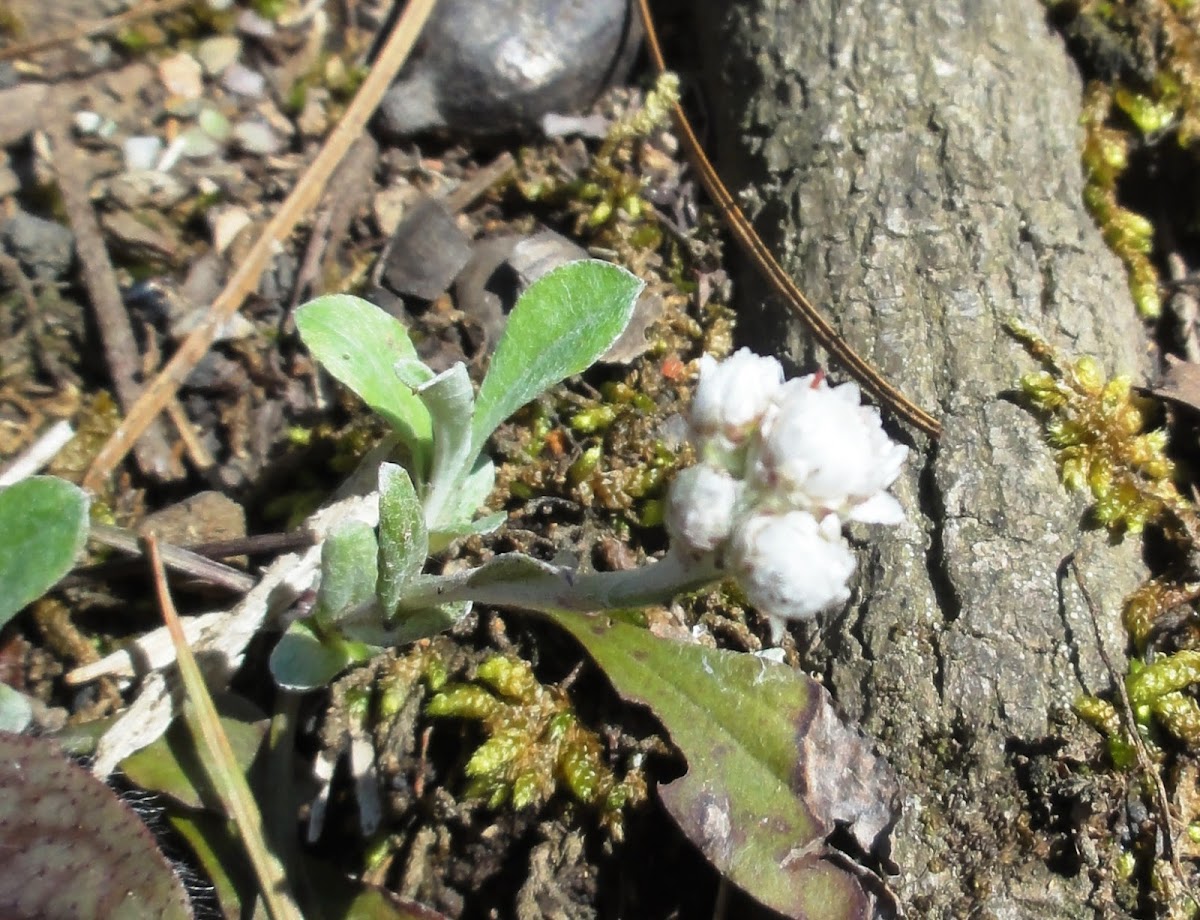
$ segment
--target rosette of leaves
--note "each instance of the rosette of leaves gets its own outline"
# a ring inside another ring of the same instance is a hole
[[[438,375],[420,361],[405,327],[384,311],[359,298],[347,295],[324,296],[301,307],[295,315],[300,336],[318,362],[391,425],[401,463],[382,463],[378,474],[379,528],[357,521],[334,533],[323,546],[320,583],[312,614],[290,626],[271,658],[272,673],[283,687],[302,690],[324,685],[349,664],[364,660],[382,649],[444,630],[466,611],[466,604],[443,605],[396,614],[408,584],[419,576],[428,557],[458,537],[492,531],[503,521],[503,514],[477,515],[494,485],[495,465],[482,453],[490,436],[506,418],[559,382],[588,368],[614,343],[628,323],[643,282],[622,268],[594,260],[564,264],[539,278],[518,298],[477,395],[461,362]]]

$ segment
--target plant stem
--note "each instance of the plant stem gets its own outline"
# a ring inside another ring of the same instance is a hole
[[[458,601],[465,601],[545,611],[569,611],[586,612],[646,606],[664,602],[681,593],[697,589],[722,578],[724,573],[712,555],[697,558],[672,550],[658,562],[630,570],[581,574],[571,569],[554,566],[517,554],[501,556],[482,567],[447,577],[430,577],[415,581],[403,599],[402,608],[412,610]]]

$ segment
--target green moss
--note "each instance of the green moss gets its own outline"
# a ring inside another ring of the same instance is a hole
[[[476,670],[474,683],[448,683],[429,700],[425,710],[427,715],[481,722],[486,736],[466,763],[467,796],[484,800],[493,809],[508,803],[518,810],[543,805],[559,790],[598,810],[602,823],[619,839],[623,809],[646,798],[645,780],[636,768],[619,779],[607,762],[604,746],[596,734],[581,724],[563,689],[541,685],[525,660],[498,654],[483,661]]]
[[[1192,515],[1192,508],[1174,484],[1174,466],[1166,453],[1167,435],[1164,429],[1146,430],[1154,403],[1134,393],[1128,377],[1104,378],[1095,360],[1086,356],[1069,362],[1034,333],[1015,323],[1009,327],[1044,365],[1047,370],[1022,376],[1020,383],[1028,402],[1043,418],[1048,443],[1054,448],[1062,482],[1071,490],[1090,492],[1094,502],[1091,510],[1094,520],[1114,533],[1138,533],[1150,522],[1160,522],[1172,515]]]
[[[595,245],[614,250],[619,261],[629,264],[636,260],[636,253],[657,249],[663,238],[642,195],[645,182],[637,161],[643,141],[668,122],[672,107],[679,97],[679,80],[669,72],[658,79],[640,107],[617,118],[583,173],[572,178],[552,171],[536,148],[524,148],[519,156],[515,187],[528,201],[552,201],[567,208],[573,216],[576,234],[589,238]]]
[[[1084,68],[1098,74],[1085,91],[1082,123],[1086,134],[1082,157],[1086,178],[1085,200],[1112,250],[1126,265],[1131,293],[1143,317],[1155,318],[1161,310],[1161,295],[1151,227],[1144,217],[1120,205],[1118,184],[1128,165],[1128,151],[1134,147],[1175,143],[1195,162],[1200,129],[1200,7],[1192,0],[1045,0],[1055,19],[1084,61]]]

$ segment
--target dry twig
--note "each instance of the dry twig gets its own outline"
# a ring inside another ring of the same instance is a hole
[[[39,436],[31,446],[0,471],[0,487],[8,486],[34,475],[50,463],[74,436],[74,430],[68,420],[60,420]]]
[[[69,133],[69,106],[64,94],[52,106],[46,127],[53,149],[53,167],[70,227],[73,233],[83,281],[91,303],[112,382],[122,409],[127,412],[136,404],[142,392],[138,379],[142,360],[99,225],[87,191],[87,172]],[[161,423],[149,427],[136,446],[136,458],[143,473],[165,481],[182,478],[185,472],[178,458],[174,457]]]
[[[233,819],[258,882],[260,895],[271,920],[304,920],[290,892],[284,868],[268,847],[264,838],[261,814],[223,728],[203,675],[190,648],[168,587],[157,540],[151,535],[144,539],[145,550],[150,563],[160,609],[176,651],[180,674],[192,709],[186,720],[202,755],[200,761],[229,816]]]
[[[127,414],[124,421],[101,448],[83,480],[84,488],[95,493],[207,352],[219,330],[255,288],[269,262],[276,244],[285,239],[319,199],[336,166],[362,131],[409,52],[437,0],[410,0],[373,67],[336,128],[332,131],[318,155],[257,240],[218,297],[214,301],[204,321],[186,339]]]
[[[159,545],[161,555],[168,568],[244,595],[258,583],[257,578],[232,567],[214,561],[193,551],[164,543]],[[136,556],[141,556],[140,540],[134,533],[117,527],[93,523],[88,538],[102,545]]]

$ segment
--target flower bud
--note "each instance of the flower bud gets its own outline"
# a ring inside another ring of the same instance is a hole
[[[776,505],[810,511],[819,517],[832,512],[844,519],[869,523],[896,524],[904,518],[901,506],[886,490],[898,476],[909,449],[891,441],[883,430],[878,410],[860,404],[858,387],[852,383],[830,388],[823,378],[811,375],[784,383],[763,421],[763,440],[752,467],[756,488],[765,494],[778,494]]]
[[[831,514],[820,523],[807,512],[793,511],[783,514],[753,514],[741,523],[732,537],[730,567],[749,601],[772,619],[775,633],[782,629],[779,620],[803,620],[812,618],[820,610],[849,599],[847,582],[855,567],[855,558],[840,532],[840,522]]]
[[[699,380],[693,400],[689,420],[694,439],[701,448],[708,442],[716,441],[719,448],[727,451],[736,448],[755,430],[783,381],[782,367],[776,359],[756,355],[744,347],[720,363],[708,355],[701,356]]]
[[[733,526],[733,518],[741,486],[726,471],[704,464],[682,470],[675,476],[670,489],[666,519],[666,526],[673,540],[680,540],[692,551],[704,553],[713,551],[727,539]]]

